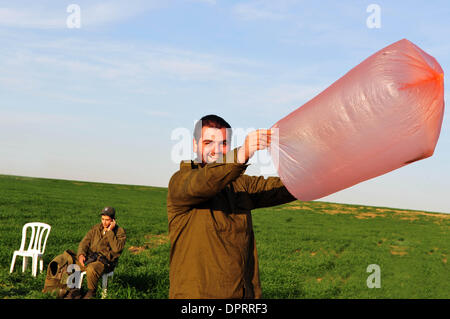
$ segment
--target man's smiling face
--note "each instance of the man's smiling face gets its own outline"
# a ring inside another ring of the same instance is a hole
[[[202,128],[202,132],[201,137],[199,141],[193,140],[193,149],[196,154],[198,159],[202,159],[203,164],[215,162],[221,157],[228,152],[230,147],[227,134],[227,128],[221,128],[221,129],[204,126]]]

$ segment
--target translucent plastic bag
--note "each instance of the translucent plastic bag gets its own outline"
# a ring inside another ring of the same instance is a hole
[[[359,64],[321,93],[311,100],[276,123],[272,128],[278,128],[278,136],[273,136],[270,150],[274,164],[281,179],[287,188],[296,198],[306,201],[323,197],[432,155],[439,137],[444,111],[444,91],[443,70],[434,58],[406,39],[402,39],[377,52]]]

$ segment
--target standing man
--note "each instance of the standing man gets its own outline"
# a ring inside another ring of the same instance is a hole
[[[88,286],[88,291],[84,297],[85,299],[89,299],[96,295],[95,293],[99,279],[103,274],[112,271],[115,267],[122,252],[126,241],[126,234],[124,229],[116,224],[115,215],[115,209],[112,207],[105,207],[100,214],[101,218],[101,223],[93,226],[88,232],[80,243],[78,249],[77,258],[82,271],[86,271],[87,282]]]
[[[193,150],[198,157],[193,161],[182,161],[179,170],[172,177],[169,183],[167,202],[169,233],[171,243],[170,260],[170,298],[261,298],[258,258],[252,224],[251,209],[274,206],[296,200],[287,190],[277,176],[268,178],[244,175],[248,161],[256,151],[270,147],[271,130],[256,130],[247,135],[244,145],[230,151],[231,127],[226,121],[215,115],[207,115],[197,122],[194,129]]]

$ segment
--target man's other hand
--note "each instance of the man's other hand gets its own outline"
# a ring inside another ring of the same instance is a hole
[[[79,263],[84,267],[85,266],[84,262],[86,259],[84,255],[80,255],[78,259]]]

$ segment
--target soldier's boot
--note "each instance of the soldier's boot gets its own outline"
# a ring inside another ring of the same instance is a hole
[[[77,288],[72,288],[74,289],[70,289],[69,293],[63,298],[66,299],[80,299],[81,297],[81,290]]]
[[[92,290],[90,288],[83,298],[84,299],[93,299],[95,296],[95,290]]]

